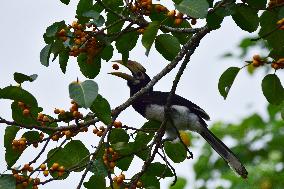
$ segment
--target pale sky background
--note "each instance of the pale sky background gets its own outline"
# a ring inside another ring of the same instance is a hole
[[[72,0],[68,7],[57,0],[28,0],[24,1],[12,0],[9,1],[2,1],[0,9],[1,26],[0,33],[1,38],[0,55],[0,88],[16,84],[13,79],[13,72],[20,72],[26,74],[39,74],[38,79],[32,83],[27,82],[23,84],[23,88],[31,92],[38,100],[39,105],[44,108],[44,113],[52,114],[55,107],[69,109],[70,102],[67,85],[78,78],[82,81],[86,79],[80,72],[75,59],[69,59],[66,75],[61,72],[57,60],[47,68],[41,65],[39,59],[39,54],[44,45],[42,36],[46,28],[54,22],[64,20],[68,23],[73,23],[77,1]],[[266,102],[261,90],[261,78],[263,74],[260,70],[252,77],[247,75],[245,70],[241,71],[234,84],[226,101],[219,94],[217,86],[220,75],[230,66],[242,66],[244,60],[223,59],[219,58],[224,52],[236,50],[236,46],[241,38],[250,35],[238,28],[231,18],[226,18],[221,29],[212,32],[203,40],[193,56],[185,72],[177,89],[177,93],[202,107],[211,117],[209,124],[219,120],[230,122],[237,122],[241,118],[253,112],[265,113]],[[122,103],[129,97],[129,92],[125,81],[106,74],[112,70],[112,63],[102,62],[102,67],[100,75],[94,79],[99,85],[99,93],[105,97],[113,108]],[[130,54],[130,59],[142,62],[151,77],[157,74],[168,62],[152,48],[149,57],[144,56],[145,50],[139,41],[137,46]],[[117,118],[126,125],[140,127],[146,121],[130,107]],[[56,181],[41,187],[43,189],[48,189],[60,187],[73,188],[77,186],[81,174],[71,174],[69,178],[63,181]],[[187,161],[177,166],[177,176],[184,176],[190,180],[192,176],[191,168],[193,161]],[[169,91],[177,68],[158,83],[154,88],[158,90]],[[11,120],[10,101],[0,100],[0,116]],[[97,139],[91,131],[87,134],[75,137],[83,141],[92,152],[91,144],[96,144]],[[28,149],[24,156],[16,165],[27,162],[36,156],[36,150]],[[0,172],[4,171],[6,167],[4,156],[5,151],[2,141],[0,148]],[[0,126],[0,140],[3,141],[5,125]],[[112,60],[120,59],[121,55],[116,52]],[[140,165],[131,169],[136,171],[141,169]],[[168,182],[163,182],[162,188],[167,188]],[[250,56],[259,52],[255,50],[250,52]],[[53,143],[54,148],[57,143]]]

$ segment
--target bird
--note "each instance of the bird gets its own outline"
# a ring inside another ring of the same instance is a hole
[[[205,121],[211,120],[209,116],[202,108],[190,101],[176,94],[174,94],[171,99],[170,116],[170,121],[167,122],[166,131],[167,136],[172,139],[177,138],[176,129],[181,130],[187,130],[195,132],[201,135],[210,145],[238,175],[245,179],[247,178],[248,173],[245,167],[231,150],[216,136],[208,129],[208,126]],[[154,91],[152,87],[145,93],[140,96],[132,103],[132,108],[148,120],[154,120],[162,122],[164,119],[164,111],[169,93],[170,92]],[[109,74],[119,77],[127,81],[127,84],[130,89],[130,96],[134,95],[149,83],[151,79],[146,73],[146,69],[139,63],[135,61],[129,60],[125,63],[121,60],[115,60],[114,62],[124,66],[129,69],[132,75],[126,73],[115,71],[117,72],[110,72]]]

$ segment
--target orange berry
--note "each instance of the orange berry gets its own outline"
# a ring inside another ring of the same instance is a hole
[[[52,138],[53,141],[58,141],[59,140],[59,136],[57,135],[53,135]]]
[[[38,187],[39,186],[36,185],[32,186],[32,189],[38,189]]]
[[[59,168],[59,164],[57,163],[53,163],[52,168],[54,171],[58,169]]]
[[[142,187],[142,182],[138,181],[136,186],[139,188]]]
[[[114,121],[113,126],[116,128],[121,128],[122,127],[122,123],[119,121]]]
[[[80,113],[81,112],[75,111],[72,113],[73,117],[78,118],[80,117]]]
[[[68,131],[64,131],[66,132],[64,133],[67,138],[71,137],[72,136],[72,132],[70,130],[66,130]]]
[[[23,168],[21,169],[24,170],[28,170],[30,166],[29,164],[25,164]]]
[[[93,133],[96,134],[98,133],[96,132],[100,131],[96,128],[94,130],[93,128]]]
[[[66,114],[65,113],[65,110],[60,110],[59,114],[62,115]]]
[[[261,59],[260,55],[256,54],[257,55],[253,55],[253,60],[261,61]]]
[[[44,116],[42,120],[45,122],[49,122],[50,121],[48,117],[49,116]]]
[[[29,186],[28,185],[28,183],[29,182],[26,181],[22,182],[22,186],[25,187]]]
[[[35,178],[34,181],[34,185],[38,185],[40,183],[40,179],[39,178]]]
[[[118,177],[116,181],[119,185],[120,184],[123,182],[123,179],[119,177]]]
[[[143,34],[145,31],[145,29],[143,28],[141,28],[136,31],[140,34]]]
[[[112,67],[114,70],[118,70],[119,68],[118,64],[113,64]]]
[[[179,18],[178,18],[174,20],[174,25],[180,25],[183,21],[183,19]]]
[[[262,64],[257,60],[253,59],[252,64],[254,67],[258,67]]]
[[[176,11],[174,10],[172,10],[168,12],[167,15],[169,17],[174,17],[176,13]]]
[[[176,16],[178,18],[182,19],[183,18],[183,14],[180,12],[178,12]]]
[[[30,110],[26,108],[26,109],[23,110],[23,115],[26,116],[30,115]]]
[[[116,166],[116,163],[114,161],[110,161],[112,162],[109,162],[109,168],[112,169]]]
[[[33,170],[33,167],[30,166],[28,170],[30,172],[34,171]]]
[[[125,175],[124,174],[120,174],[119,177],[123,179],[121,180],[125,180]]]
[[[24,108],[25,105],[24,102],[20,101],[19,100],[18,105],[19,107]]]
[[[58,172],[58,176],[60,177],[63,176],[64,172]]]
[[[46,165],[45,164],[41,164],[40,167],[40,169],[44,171],[45,169],[46,171]]]
[[[49,174],[49,171],[48,170],[44,170],[43,173],[43,174],[46,178]]]
[[[60,166],[58,169],[59,172],[64,172],[65,171],[65,167],[64,166]]]
[[[74,43],[75,41],[75,44],[80,45],[81,44],[81,40],[79,39],[75,39]]]
[[[54,113],[57,114],[61,113],[60,112],[60,110],[56,108],[55,110],[54,108]]]
[[[98,134],[96,135],[100,137],[104,134],[103,133],[102,131],[99,131],[95,134]]]
[[[44,115],[45,114],[39,113],[38,112],[37,120],[41,121],[43,119]]]
[[[100,126],[99,128],[103,133],[105,131],[105,127],[104,126]]]

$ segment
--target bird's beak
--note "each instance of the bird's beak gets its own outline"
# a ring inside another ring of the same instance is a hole
[[[123,63],[123,61],[121,60],[114,60],[116,61],[111,61],[117,63],[126,67],[131,71],[132,75],[134,75],[139,72],[144,72],[145,74],[146,70],[141,64],[137,63],[139,62],[129,60],[127,63]],[[128,81],[134,81],[135,79],[134,77],[128,74],[120,72],[110,72],[109,74],[122,78]]]

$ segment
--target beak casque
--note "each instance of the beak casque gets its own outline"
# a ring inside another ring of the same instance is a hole
[[[139,63],[135,61],[128,60],[127,63],[123,63],[123,61],[121,60],[114,60],[116,61],[111,61],[117,63],[126,67],[130,70],[133,75],[134,75],[139,72],[141,72],[145,73],[146,71],[146,69]],[[122,78],[128,81],[134,80],[136,79],[132,76],[128,74],[120,72],[110,72],[109,74]]]

